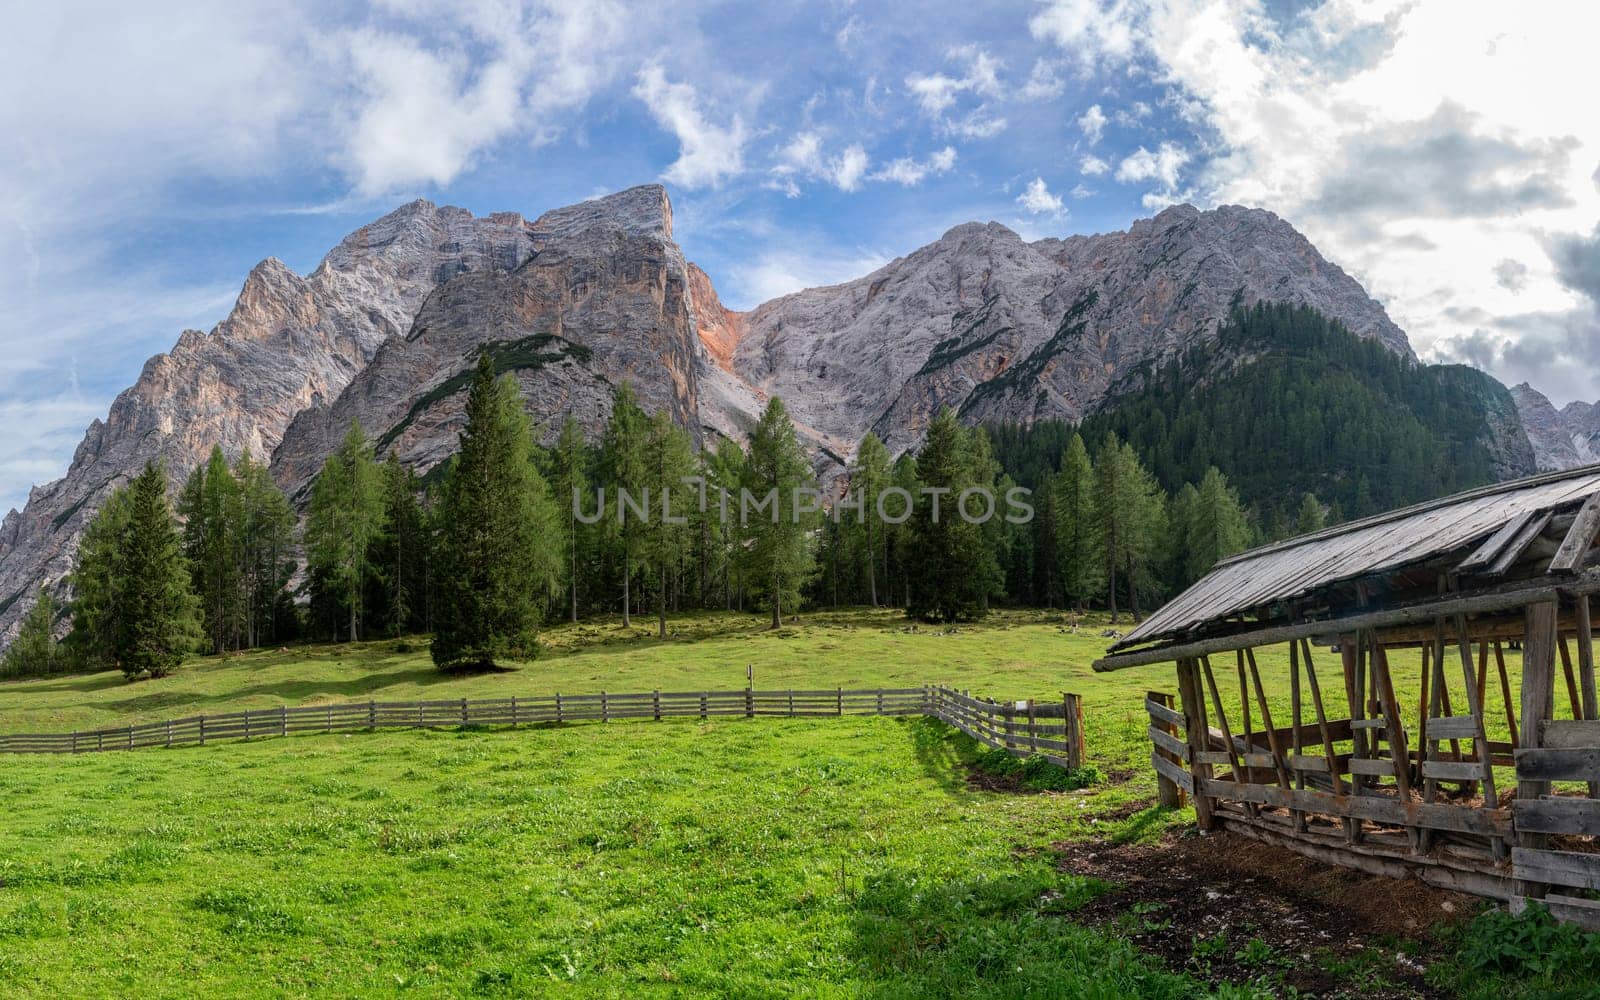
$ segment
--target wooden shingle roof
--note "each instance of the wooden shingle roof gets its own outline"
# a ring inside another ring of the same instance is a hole
[[[1374,579],[1459,553],[1460,558],[1446,561],[1449,571],[1476,587],[1506,578],[1507,571],[1526,572],[1516,561],[1545,530],[1565,526],[1552,518],[1600,493],[1600,464],[1488,486],[1355,521],[1247,551],[1221,561],[1207,574],[1110,647],[1112,654],[1147,644],[1186,640],[1239,629],[1243,620],[1259,623],[1284,619],[1283,608],[1361,579]],[[1588,515],[1600,518],[1598,500]]]

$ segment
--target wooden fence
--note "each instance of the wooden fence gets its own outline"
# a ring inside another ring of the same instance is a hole
[[[525,697],[388,702],[373,701],[269,708],[154,722],[86,732],[0,735],[0,753],[79,753],[193,745],[304,734],[400,728],[440,728],[472,725],[513,726],[577,722],[680,718],[880,716],[929,715],[958,728],[983,743],[1020,755],[1040,754],[1063,766],[1076,767],[1082,763],[1082,716],[1077,696],[1067,694],[1061,703],[993,702],[936,685],[915,688],[763,690],[571,694]]]

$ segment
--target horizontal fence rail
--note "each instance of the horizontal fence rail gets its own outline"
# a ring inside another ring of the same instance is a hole
[[[1064,766],[1077,767],[1082,763],[1082,718],[1076,696],[1066,696],[1062,703],[995,702],[943,687],[927,686],[914,688],[741,690],[572,694],[394,702],[367,701],[254,709],[216,715],[203,715],[85,732],[0,735],[0,753],[83,753],[185,746],[306,734],[402,728],[443,728],[473,725],[508,726],[680,718],[896,716],[926,715],[956,727],[980,742],[1022,756],[1038,754]]]

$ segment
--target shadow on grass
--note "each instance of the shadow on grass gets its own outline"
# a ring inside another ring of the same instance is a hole
[[[971,794],[966,778],[966,764],[958,748],[958,739],[965,739],[964,734],[940,721],[926,716],[913,716],[907,720],[906,725],[914,756],[926,775],[936,782],[948,793]]]
[[[857,957],[864,987],[860,995],[877,998],[1139,997],[1170,998],[1197,996],[1195,983],[1138,954],[1127,942],[1074,922],[1070,914],[1103,890],[1096,882],[1059,873],[1044,863],[1026,863],[1012,871],[975,873],[940,881],[920,872],[891,871],[867,879],[857,897],[849,952]]]
[[[190,690],[150,691],[127,698],[103,702],[104,707],[120,712],[136,713],[175,707],[197,707],[230,704],[257,696],[280,699],[291,704],[299,704],[313,698],[354,701],[397,685],[412,685],[424,688],[459,680],[459,675],[443,673],[430,666],[368,674],[341,680],[293,679],[232,688],[222,692],[209,693]]]

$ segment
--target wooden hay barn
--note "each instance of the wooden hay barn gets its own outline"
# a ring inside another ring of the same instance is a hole
[[[1168,661],[1176,666],[1181,711],[1157,696],[1147,700],[1153,756],[1165,797],[1190,793],[1201,829],[1227,829],[1333,863],[1502,899],[1517,909],[1538,897],[1560,918],[1600,928],[1600,842],[1600,733],[1591,626],[1591,595],[1600,590],[1600,465],[1495,485],[1371,517],[1232,556],[1113,645],[1097,671]],[[1289,716],[1265,698],[1257,649],[1288,644]]]

